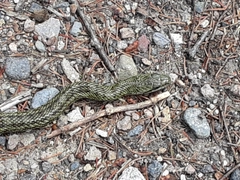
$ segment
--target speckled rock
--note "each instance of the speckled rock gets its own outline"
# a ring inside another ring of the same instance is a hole
[[[5,71],[7,75],[11,78],[20,80],[28,78],[30,75],[30,64],[27,58],[25,57],[10,57],[6,59]]]
[[[120,180],[145,180],[145,178],[144,177],[138,169],[134,167],[129,167],[125,169],[122,173],[122,175],[117,179]]]
[[[184,113],[184,117],[183,115],[184,120],[186,123],[191,129],[198,138],[206,138],[210,136],[210,127],[207,120],[205,116],[201,115],[202,113],[200,109],[194,108],[188,108]]]
[[[136,65],[131,57],[130,57],[126,55],[121,55],[119,60],[116,64],[117,74],[118,72],[119,79],[125,79],[129,77],[137,75],[137,69]]]
[[[149,165],[148,168],[148,172],[150,176],[150,177],[155,178],[157,178],[161,173],[163,169],[163,168],[162,164],[158,161],[157,160],[153,160]]]
[[[51,99],[56,96],[59,92],[59,90],[55,88],[46,88],[48,89],[44,89],[36,93],[33,98],[32,102],[32,106],[33,108],[37,108],[45,104]]]

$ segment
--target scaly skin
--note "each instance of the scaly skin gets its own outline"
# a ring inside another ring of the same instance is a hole
[[[116,100],[124,96],[131,95],[136,95],[150,93],[164,88],[170,84],[170,78],[166,75],[155,73],[149,74],[143,74],[131,77],[125,80],[120,81],[110,86],[105,86],[94,83],[82,82],[76,82],[69,86],[64,89],[46,104],[36,109],[32,109],[25,112],[7,113],[0,112],[0,134],[13,133],[27,131],[25,130],[40,128],[45,126],[57,119],[70,105],[78,100],[83,99],[89,99],[99,101],[111,101]]]

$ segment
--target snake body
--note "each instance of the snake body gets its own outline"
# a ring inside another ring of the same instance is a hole
[[[81,99],[89,99],[99,101],[111,101],[116,100],[124,96],[131,95],[135,95],[144,94],[156,91],[162,89],[167,86],[170,82],[170,78],[166,75],[155,73],[150,73],[148,74],[142,74],[135,76],[129,78],[118,82],[112,85],[108,86],[100,85],[95,83],[83,82],[76,82],[69,86],[65,88],[53,98],[46,104],[38,108],[29,110],[24,112],[20,112],[8,113],[0,112],[0,134],[23,132],[29,129],[34,129],[43,127],[54,121],[56,119],[73,103]]]

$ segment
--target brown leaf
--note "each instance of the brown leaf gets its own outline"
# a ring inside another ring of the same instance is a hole
[[[223,175],[221,172],[217,171],[214,175],[217,180],[221,179],[221,178]]]
[[[136,41],[134,43],[128,46],[125,50],[126,53],[129,53],[137,50],[138,48],[139,43],[140,42]]]

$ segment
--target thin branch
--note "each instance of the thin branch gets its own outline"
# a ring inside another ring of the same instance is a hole
[[[92,46],[94,46],[96,49],[100,57],[110,72],[113,73],[115,70],[113,66],[109,60],[109,59],[105,51],[104,50],[103,46],[102,46],[94,32],[91,27],[91,25],[88,21],[87,18],[83,12],[83,7],[82,9],[79,5],[77,9],[77,10],[76,14],[80,17],[84,24],[87,30],[87,31],[91,38],[91,42]]]
[[[189,55],[191,58],[195,58],[193,57],[195,56],[197,51],[199,48],[199,47],[205,39],[209,33],[211,31],[209,30],[208,30],[204,32],[201,37],[200,40],[198,40],[194,46],[189,50]]]
[[[104,116],[109,115],[120,112],[133,110],[140,109],[150,106],[170,96],[170,94],[168,91],[163,93],[150,98],[150,99],[140,103],[122,106],[110,108],[105,109],[98,112],[91,116],[87,117],[84,118],[78,121],[74,122],[62,127],[61,128],[54,131],[51,134],[47,135],[47,138],[51,138],[64,132],[66,132],[73,129],[78,127],[84,124],[88,123],[97,119]]]
[[[222,178],[218,180],[224,180],[234,171],[238,168],[240,167],[240,163],[238,164],[233,168],[227,172],[224,176],[220,177]]]
[[[8,109],[13,106],[25,101],[32,98],[31,93],[31,91],[27,91],[23,93],[22,93],[15,97],[9,99],[5,102],[0,105],[0,111],[6,111],[4,110]]]

